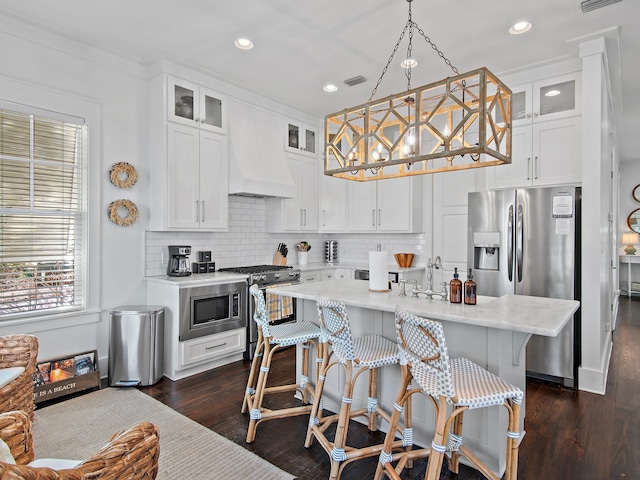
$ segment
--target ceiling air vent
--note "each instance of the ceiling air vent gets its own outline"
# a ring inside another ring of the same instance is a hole
[[[358,84],[366,82],[366,78],[362,76],[359,75],[343,81],[343,82],[349,86],[354,86]]]
[[[602,8],[619,2],[623,0],[586,0],[581,2],[582,13],[586,13],[600,8]]]

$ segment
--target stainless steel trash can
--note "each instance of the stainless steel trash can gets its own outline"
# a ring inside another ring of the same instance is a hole
[[[110,312],[110,332],[108,382],[109,386],[146,386],[156,384],[163,375],[164,339],[164,306],[148,306],[134,305],[114,308]]]

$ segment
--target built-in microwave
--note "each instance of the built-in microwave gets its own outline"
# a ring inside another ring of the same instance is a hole
[[[201,337],[239,328],[247,328],[247,303],[248,286],[246,281],[232,283],[180,288],[179,337],[180,341]]]

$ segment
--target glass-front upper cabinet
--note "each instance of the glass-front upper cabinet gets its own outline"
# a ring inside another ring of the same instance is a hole
[[[580,102],[581,94],[580,72],[568,74],[526,84],[511,86],[512,94],[512,113],[513,127],[537,122],[557,119],[581,114]],[[496,119],[501,121],[500,112],[496,110]]]
[[[203,129],[220,133],[226,133],[226,102],[223,95],[207,88],[178,78],[168,77],[168,120],[191,126],[196,126]]]
[[[317,143],[318,133],[318,129],[308,124],[290,119],[285,120],[285,150],[296,153],[301,153],[313,156],[316,156],[318,151]]]

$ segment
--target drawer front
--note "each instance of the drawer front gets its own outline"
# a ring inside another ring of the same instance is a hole
[[[245,347],[246,329],[243,328],[186,341],[180,343],[180,362],[182,366],[185,366],[222,357],[244,351]]]

